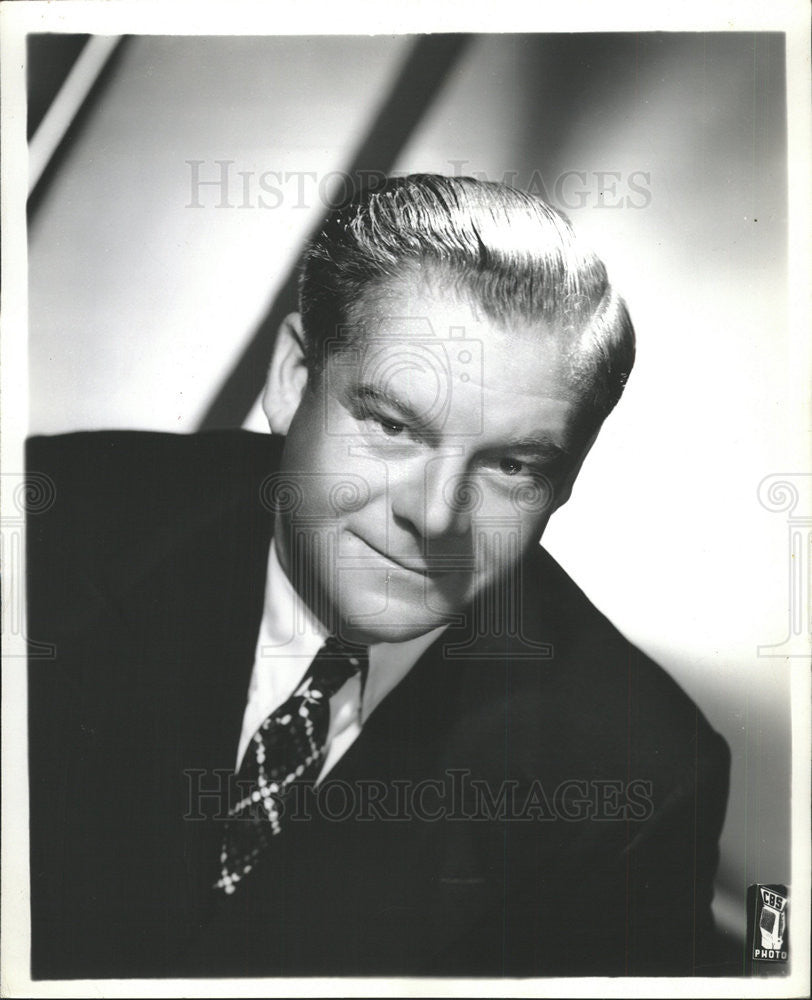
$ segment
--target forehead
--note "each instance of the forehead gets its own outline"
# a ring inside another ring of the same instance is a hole
[[[481,306],[434,276],[412,275],[374,287],[359,298],[349,317],[353,332],[347,377],[385,389],[428,416],[441,415],[448,429],[470,420],[513,436],[538,427],[564,435],[576,434],[584,422],[583,394],[572,373],[569,349],[562,337],[541,323],[498,321],[488,316]]]
[[[411,268],[399,279],[378,283],[364,291],[351,308],[349,318],[354,346],[360,350],[359,356],[368,361],[373,355],[402,353],[404,360],[430,345],[453,361],[470,361],[462,348],[468,346],[481,364],[469,365],[468,378],[482,380],[487,373],[487,381],[495,387],[501,376],[531,391],[550,388],[555,382],[559,393],[571,393],[567,347],[561,338],[541,322],[493,320],[476,300],[462,293],[432,270],[415,273]]]

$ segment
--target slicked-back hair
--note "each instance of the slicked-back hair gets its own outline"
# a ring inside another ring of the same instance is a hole
[[[626,305],[609,283],[605,266],[595,254],[581,244],[566,217],[540,199],[506,185],[465,177],[418,174],[389,179],[379,187],[363,191],[332,211],[306,253],[300,284],[300,305],[310,372],[320,371],[324,342],[342,328],[351,326],[355,308],[364,295],[410,272],[440,275],[458,294],[469,296],[490,319],[500,324],[538,325],[540,335],[557,337],[568,361],[570,375],[599,425],[618,402],[634,362],[635,336]]]

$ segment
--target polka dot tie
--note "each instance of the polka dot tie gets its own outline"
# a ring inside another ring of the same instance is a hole
[[[250,741],[237,775],[237,784],[242,798],[229,811],[220,858],[221,874],[214,887],[230,895],[255,866],[275,835],[280,834],[283,817],[282,802],[294,781],[315,779],[320,772],[327,750],[331,698],[352,675],[365,672],[368,664],[366,647],[349,645],[333,637],[329,637],[314,659],[305,677],[292,696],[264,720]]]

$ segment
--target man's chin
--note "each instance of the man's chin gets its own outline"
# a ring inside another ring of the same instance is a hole
[[[406,570],[388,571],[384,573],[360,573],[347,579],[347,584],[340,594],[340,601],[333,605],[337,617],[341,622],[341,633],[347,640],[369,644],[383,642],[403,642],[420,636],[459,619],[459,611],[465,604],[458,582],[446,591],[434,581],[430,581]]]
[[[414,639],[426,634],[443,625],[449,624],[447,621],[438,620],[430,622],[407,624],[387,624],[378,622],[373,625],[366,623],[356,624],[348,623],[341,626],[342,637],[349,641],[366,645],[372,645],[380,643],[399,643]]]
[[[416,638],[458,619],[458,615],[450,611],[446,612],[436,609],[410,607],[403,607],[397,602],[391,602],[377,613],[359,608],[343,608],[341,618],[341,634],[350,641],[367,644],[384,643],[397,643]]]

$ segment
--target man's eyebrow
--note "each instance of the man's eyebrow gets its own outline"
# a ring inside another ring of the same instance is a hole
[[[570,456],[571,452],[566,448],[556,443],[548,433],[540,432],[525,437],[510,439],[506,442],[507,449],[523,454],[532,453],[547,458],[565,458]]]
[[[426,424],[425,418],[406,400],[383,388],[370,383],[361,383],[352,390],[351,395],[358,402],[372,401],[396,410],[407,419],[415,423]]]

